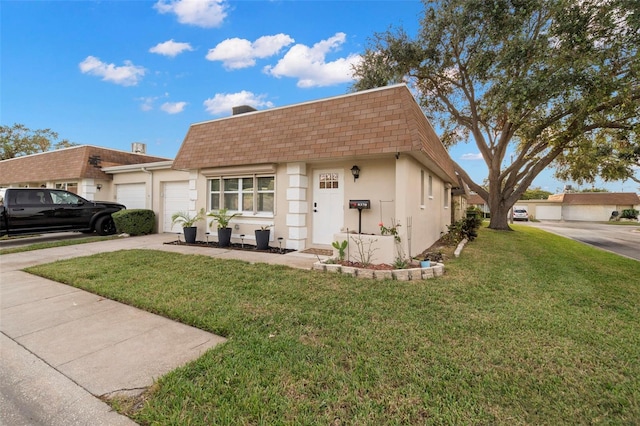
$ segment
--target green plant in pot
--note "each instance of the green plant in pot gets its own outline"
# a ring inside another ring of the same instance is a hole
[[[172,220],[172,227],[176,224],[182,225],[185,238],[185,242],[193,245],[196,241],[197,231],[196,223],[204,219],[205,215],[204,209],[202,209],[194,215],[192,215],[188,212],[181,211],[173,214],[171,218]]]
[[[256,246],[256,250],[269,250],[270,227],[273,225],[267,225],[265,226],[261,226],[261,228],[255,230]]]
[[[207,216],[214,218],[210,221],[209,226],[213,226],[213,222],[217,223],[218,243],[219,247],[228,247],[230,244],[232,230],[229,226],[230,221],[236,216],[240,215],[240,213],[229,214],[227,208],[216,211],[208,212]]]

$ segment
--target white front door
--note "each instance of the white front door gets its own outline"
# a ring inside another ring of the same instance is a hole
[[[340,232],[344,222],[344,169],[314,170],[314,185],[312,206],[313,222],[313,243],[327,245],[333,243],[333,235]]]

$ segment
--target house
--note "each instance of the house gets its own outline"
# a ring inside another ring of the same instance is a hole
[[[467,203],[468,206],[477,208],[483,213],[483,217],[488,217],[490,210],[487,202],[478,194],[474,192],[470,194]]]
[[[45,186],[69,189],[89,199],[118,201],[130,208],[152,209],[156,213],[158,232],[182,232],[170,222],[172,214],[179,211],[194,213],[202,208],[209,211],[225,208],[242,214],[232,221],[234,241],[253,242],[255,228],[270,226],[272,245],[290,249],[331,248],[331,243],[354,233],[368,234],[373,240],[394,241],[394,237],[381,235],[381,222],[387,228],[396,226],[401,243],[397,248],[409,255],[418,253],[439,239],[456,215],[453,206],[452,192],[460,183],[447,152],[406,85],[401,84],[304,103],[259,111],[247,106],[235,107],[232,116],[191,125],[174,160],[89,146],[79,146],[0,162],[0,186]],[[216,232],[207,223],[199,223],[199,240]],[[393,250],[381,249],[376,255],[378,261],[393,260]],[[466,191],[459,191],[460,205],[466,202]]]
[[[120,165],[139,164],[169,160],[161,157],[150,156],[143,153],[129,152],[86,145],[82,145],[63,149],[39,153],[0,161],[0,187],[36,187],[45,186],[51,188],[66,189],[90,200],[110,201],[117,200],[131,209],[130,201],[125,194],[119,194],[112,185],[112,176],[104,171],[105,167]],[[141,149],[141,144],[133,144],[135,148]]]
[[[608,221],[614,211],[620,212],[626,209],[640,209],[640,199],[636,193],[585,192],[587,193],[562,193],[549,196],[547,200],[522,200],[515,204],[528,210],[529,216],[539,220],[591,221]]]
[[[233,220],[233,239],[252,240],[255,228],[272,225],[271,241],[281,240],[283,247],[299,250],[310,248],[330,248],[332,242],[351,232],[380,236],[380,223],[390,226],[399,225],[403,251],[414,254],[428,247],[438,239],[451,222],[451,190],[458,182],[450,157],[406,85],[402,84],[288,106],[259,111],[246,107],[235,109],[233,116],[191,125],[172,166],[174,170],[189,174],[182,184],[188,196],[180,205],[193,213],[201,208],[209,211],[224,208],[243,213]],[[200,233],[209,231],[208,225],[200,223]],[[120,183],[118,175],[114,175],[114,183]],[[162,221],[167,224],[165,211]]]

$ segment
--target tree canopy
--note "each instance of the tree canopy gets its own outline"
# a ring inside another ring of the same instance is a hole
[[[352,89],[361,90],[404,81],[414,90],[425,113],[442,132],[441,138],[446,146],[471,140],[475,142],[488,168],[488,190],[477,183],[456,163],[456,171],[470,187],[488,202],[491,213],[491,229],[508,229],[507,213],[541,171],[551,165],[557,166],[559,173],[589,181],[599,174],[610,179],[629,177],[637,160],[640,96],[638,47],[640,43],[640,2],[629,0],[439,0],[425,3],[419,34],[412,38],[400,27],[374,36],[354,71],[357,80]],[[605,162],[593,160],[616,156],[615,166],[602,168]]]
[[[65,139],[58,141],[59,135],[50,129],[45,129],[31,130],[22,124],[16,123],[12,126],[0,126],[0,160],[4,160],[21,156],[47,151],[51,149],[59,149],[77,145]]]

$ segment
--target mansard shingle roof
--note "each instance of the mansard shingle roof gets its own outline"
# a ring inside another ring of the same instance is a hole
[[[101,171],[102,167],[131,164],[155,162],[168,159],[153,156],[86,145],[72,147],[4,160],[0,162],[0,185],[7,185],[15,183],[49,181],[72,180],[85,178],[104,179],[111,179],[111,176]]]
[[[410,153],[418,158],[422,156],[444,179],[454,183],[458,181],[450,157],[406,85],[402,84],[278,108],[248,113],[191,125],[174,162],[174,169],[194,169],[270,163],[320,161],[352,157],[376,156],[400,153]]]

